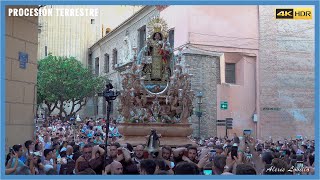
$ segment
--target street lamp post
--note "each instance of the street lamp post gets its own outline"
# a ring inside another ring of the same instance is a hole
[[[198,117],[198,136],[199,140],[201,139],[200,132],[201,127],[200,129],[200,127],[202,114],[201,107],[203,94],[200,90],[196,95],[196,96],[198,100],[197,105],[198,103],[198,112],[197,110],[196,114]]]
[[[120,96],[120,92],[118,91],[115,92],[111,89],[113,89],[113,85],[110,83],[109,82],[106,86],[106,88],[102,94],[102,95],[108,103],[107,108],[107,112],[106,125],[106,129],[105,146],[105,158],[104,162],[106,162],[106,157],[108,150],[107,152],[108,139],[109,127],[110,123],[110,119],[111,105],[112,101],[116,99],[119,94]]]

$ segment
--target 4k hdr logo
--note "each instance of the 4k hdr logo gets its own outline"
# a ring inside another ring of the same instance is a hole
[[[291,9],[276,9],[276,19],[285,19],[302,20],[308,20],[312,19],[312,8],[295,8]]]

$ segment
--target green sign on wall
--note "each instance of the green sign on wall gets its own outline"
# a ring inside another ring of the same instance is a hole
[[[220,106],[221,110],[227,110],[228,108],[228,102],[224,101],[221,101],[221,102]]]

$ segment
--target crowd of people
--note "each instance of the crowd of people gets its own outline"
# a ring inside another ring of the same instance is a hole
[[[102,118],[95,121],[91,119],[86,119],[82,122],[78,123],[74,120],[64,122],[55,117],[50,117],[44,121],[42,125],[37,126],[34,139],[26,141],[23,145],[17,144],[10,147],[6,156],[6,166],[5,173],[8,175],[123,175],[170,175],[174,174],[179,175],[265,175],[267,174],[310,175],[314,174],[315,144],[314,140],[302,139],[284,139],[281,141],[274,141],[271,139],[264,141],[255,139],[249,135],[238,136],[235,133],[232,138],[210,138],[200,142],[195,145],[189,144],[179,147],[161,146],[156,155],[148,153],[148,149],[145,144],[139,144],[134,147],[130,143],[120,144],[116,141],[121,137],[116,126],[116,122],[111,122],[108,134]],[[105,138],[109,138],[107,148],[105,148]]]

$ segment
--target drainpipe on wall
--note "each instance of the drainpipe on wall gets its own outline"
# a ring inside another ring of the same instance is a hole
[[[256,109],[255,113],[257,114],[257,122],[255,123],[256,129],[256,138],[261,138],[261,134],[260,125],[261,124],[260,119],[260,100],[259,94],[260,96],[259,79],[259,56],[260,44],[260,40],[258,40],[258,55],[257,53],[256,60],[255,78],[256,86]],[[259,5],[257,6],[258,28],[258,39],[260,38],[260,16]]]
[[[38,119],[37,118],[37,108],[34,107],[37,107],[37,102],[36,104],[37,100],[37,93],[36,89],[37,85],[36,83],[34,86],[34,93],[33,108],[33,116],[34,114],[33,118],[34,126],[33,126],[34,128],[33,133],[34,131],[33,135],[35,138],[36,134],[36,129],[37,123],[36,123]]]

